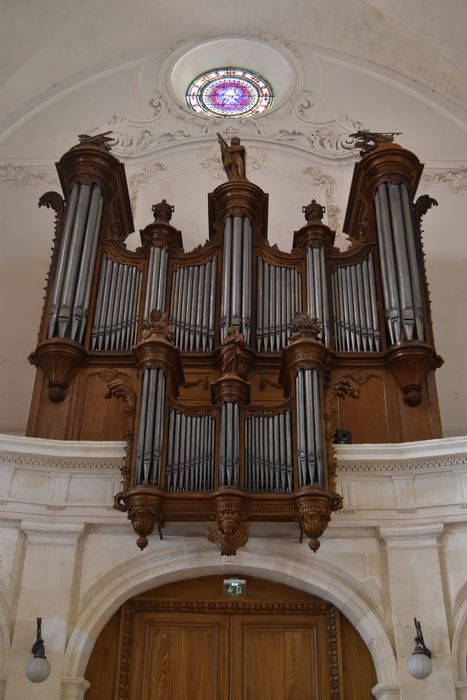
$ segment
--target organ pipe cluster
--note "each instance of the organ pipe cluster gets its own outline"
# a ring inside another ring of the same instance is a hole
[[[423,341],[425,337],[421,285],[415,243],[411,207],[406,183],[383,182],[378,188],[375,195],[375,202],[377,230],[381,259],[381,268],[386,322],[389,333],[391,344],[397,344],[403,339],[411,340],[416,339]]]
[[[103,195],[98,183],[85,184],[75,182],[65,208],[65,216],[61,243],[51,296],[47,334],[49,338],[69,336],[73,340],[82,344],[86,327],[95,263],[95,259],[99,236],[103,204]]]

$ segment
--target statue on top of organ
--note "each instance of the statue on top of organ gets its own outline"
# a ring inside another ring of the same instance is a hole
[[[267,194],[246,179],[245,149],[238,139],[229,146],[218,136],[228,180],[209,195],[209,241],[190,253],[183,250],[181,233],[170,223],[174,208],[164,200],[153,207],[154,219],[141,233],[142,246],[133,252],[126,249],[125,238],[134,231],[124,167],[109,151],[107,133],[99,139],[85,138],[63,156],[57,166],[64,196],[48,192],[40,201],[56,211],[56,236],[37,348],[29,359],[38,367],[27,434],[58,439],[107,440],[126,438],[127,448],[121,490],[115,497],[115,507],[128,513],[143,549],[156,526],[161,534],[165,521],[209,521],[209,539],[230,555],[248,541],[247,521],[296,521],[314,552],[332,514],[343,502],[336,490],[336,462],[332,440],[338,427],[351,431],[355,442],[396,442],[435,438],[441,434],[434,373],[441,361],[434,347],[422,248],[420,218],[432,204],[417,206],[413,199],[423,167],[415,155],[393,142],[393,134],[359,133],[363,156],[355,168],[344,226],[354,245],[343,253],[334,247],[335,234],[323,222],[324,208],[314,200],[304,208],[306,224],[294,233],[291,253],[270,246],[267,239]]]

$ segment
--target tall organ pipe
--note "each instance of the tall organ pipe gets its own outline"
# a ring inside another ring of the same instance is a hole
[[[412,219],[407,187],[405,183],[394,183],[382,182],[375,193],[375,203],[378,240],[380,251],[382,280],[386,320],[391,344],[396,344],[402,339],[410,340],[415,339],[423,340],[425,335],[424,328],[421,285],[416,252]]]
[[[145,368],[143,372],[142,390],[139,413],[139,428],[136,449],[136,484],[151,484],[157,487],[160,483],[160,472],[163,436],[163,424],[165,408],[166,383],[163,371],[159,368]]]
[[[49,313],[48,337],[64,337],[69,333],[71,339],[82,343],[84,337],[88,313],[103,206],[103,197],[101,189],[96,183],[88,184],[74,183],[65,212],[65,219]]]
[[[251,308],[251,276],[252,254],[252,236],[250,220],[245,216],[227,216],[224,227],[222,276],[221,311],[221,341],[225,338],[229,326],[233,326],[245,335],[246,343],[250,342]]]
[[[298,471],[300,487],[317,485],[324,486],[324,471],[323,444],[320,395],[320,380],[317,371],[313,369],[300,369],[295,377],[297,426]]]

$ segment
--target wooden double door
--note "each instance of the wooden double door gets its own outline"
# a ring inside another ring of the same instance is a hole
[[[222,578],[207,577],[156,589],[128,601],[100,635],[85,676],[92,683],[85,700],[254,700],[361,700],[372,698],[370,690],[375,681],[373,665],[367,651],[356,632],[343,643],[349,623],[328,603],[292,589],[256,579],[247,579],[247,595],[239,599],[222,596]],[[355,662],[355,645],[361,652],[355,695],[352,689],[352,679],[343,679],[345,667]]]

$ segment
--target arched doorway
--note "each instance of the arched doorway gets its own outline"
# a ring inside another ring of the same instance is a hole
[[[86,700],[254,700],[372,700],[371,688],[376,684],[376,673],[369,651],[353,626],[332,604],[305,592],[278,583],[246,576],[246,595],[231,598],[223,593],[223,576],[209,576],[167,584],[129,599],[112,617],[98,637],[85,674],[91,685],[85,696]]]

